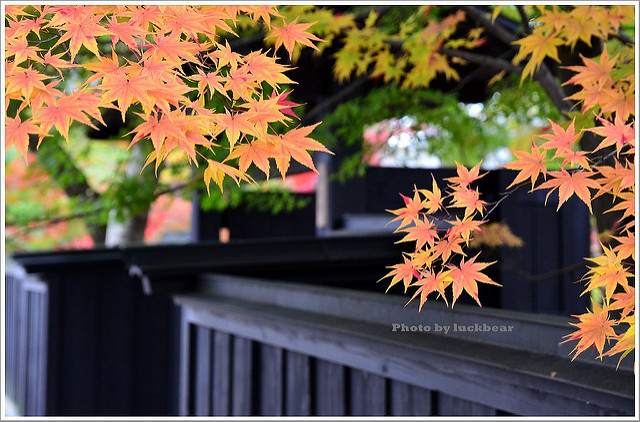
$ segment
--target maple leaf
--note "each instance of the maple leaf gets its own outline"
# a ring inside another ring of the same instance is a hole
[[[451,236],[459,237],[465,241],[468,246],[472,234],[476,232],[481,232],[480,226],[485,222],[480,220],[475,220],[469,216],[465,216],[461,221],[457,216],[455,221],[451,221],[447,220],[447,222],[451,224],[451,228],[449,230]]]
[[[510,149],[508,150],[518,158],[518,159],[501,166],[507,169],[516,170],[519,172],[507,189],[508,189],[530,177],[532,190],[541,172],[546,180],[547,164],[546,155],[547,151],[540,148],[532,141],[532,148],[530,153],[525,151],[515,151]]]
[[[417,190],[426,198],[423,202],[423,206],[428,214],[433,214],[439,210],[444,208],[441,191],[438,186],[434,176],[432,175],[432,189],[431,191],[424,189]]]
[[[7,94],[15,91],[21,94],[26,101],[29,102],[32,93],[35,88],[39,88],[43,90],[47,90],[43,82],[44,80],[49,79],[49,77],[29,67],[28,68],[13,72],[7,75],[5,79],[5,93]]]
[[[283,179],[288,168],[290,158],[293,158],[301,164],[317,173],[317,171],[309,154],[307,151],[318,151],[333,154],[323,145],[307,136],[321,123],[317,123],[309,126],[302,126],[289,130],[286,134],[276,136],[279,153],[276,157],[276,163]]]
[[[388,277],[392,277],[391,281],[389,285],[386,290],[388,292],[390,288],[401,281],[403,281],[405,294],[411,284],[414,277],[417,278],[419,277],[419,272],[410,259],[404,256],[404,263],[395,265],[387,268],[391,268],[391,271],[382,278],[378,280],[378,282]]]
[[[139,50],[138,40],[141,40],[146,35],[147,31],[141,27],[136,25],[132,25],[130,21],[119,22],[114,14],[110,19],[106,20],[109,22],[104,27],[110,34],[114,50],[115,52],[116,44],[121,40],[130,50],[135,52]]]
[[[598,189],[600,186],[596,181],[590,178],[594,173],[586,170],[573,172],[571,173],[564,169],[558,171],[550,171],[548,174],[551,178],[534,189],[534,190],[543,189],[550,189],[546,196],[545,203],[551,193],[558,187],[559,202],[557,209],[558,211],[562,204],[570,198],[575,193],[587,206],[592,214],[590,188]]]
[[[59,27],[63,30],[63,33],[54,46],[52,50],[62,43],[69,41],[69,50],[71,57],[71,62],[73,62],[82,45],[96,56],[100,57],[100,54],[95,37],[110,34],[99,22],[102,17],[94,15],[91,11],[78,14],[76,17],[68,16]]]
[[[240,171],[245,172],[252,163],[256,165],[269,179],[269,171],[270,169],[269,158],[275,157],[275,150],[271,144],[258,140],[252,142],[243,144],[236,146],[226,159],[227,160],[238,158],[238,167]]]
[[[571,315],[575,318],[578,318],[580,322],[576,323],[569,323],[579,328],[574,332],[563,337],[566,338],[562,343],[569,341],[579,340],[577,344],[571,353],[574,353],[573,360],[590,346],[594,345],[600,354],[601,359],[605,341],[616,336],[612,327],[618,323],[613,320],[609,320],[609,313],[606,307],[600,307],[592,300],[593,312],[587,309],[587,313],[580,315]]]
[[[444,179],[452,184],[457,184],[463,187],[468,187],[470,184],[486,175],[488,173],[479,174],[480,167],[482,163],[482,159],[478,164],[471,169],[470,170],[456,161],[454,161],[456,165],[457,175],[459,176]]]
[[[610,85],[613,81],[611,75],[616,63],[617,55],[610,59],[606,47],[600,57],[599,63],[589,58],[585,57],[581,54],[580,56],[585,66],[564,66],[563,68],[570,70],[577,74],[572,77],[562,85],[577,84],[586,87],[594,86],[598,88],[603,88]]]
[[[635,181],[635,167],[633,163],[627,163],[627,167],[623,168],[619,161],[615,161],[614,167],[606,166],[600,166],[595,168],[604,177],[597,179],[599,190],[593,197],[594,199],[604,194],[611,194],[614,199],[618,197],[621,191],[634,185]]]
[[[400,221],[400,225],[398,226],[398,230],[419,220],[419,216],[423,209],[423,203],[419,196],[417,189],[414,193],[413,199],[399,193],[405,203],[405,207],[400,208],[393,210],[385,210],[397,216],[391,220],[386,224],[390,224],[396,221]]]
[[[255,128],[256,135],[263,138],[266,136],[268,127],[270,122],[283,121],[286,119],[284,115],[280,110],[281,106],[277,104],[277,98],[273,98],[269,99],[250,99],[240,107],[247,108],[247,112],[243,114],[244,118]]]
[[[187,78],[198,82],[197,88],[199,93],[201,97],[204,97],[205,89],[208,89],[209,93],[213,95],[218,92],[228,99],[230,99],[226,91],[221,82],[223,81],[222,76],[219,75],[219,71],[204,73],[202,69],[198,68],[198,74]]]
[[[98,61],[94,62],[83,63],[81,66],[95,74],[89,77],[88,77],[84,84],[86,86],[90,85],[93,82],[102,79],[102,82],[109,81],[118,76],[122,76],[126,77],[127,72],[125,67],[121,67],[119,63],[119,58],[115,50],[112,50],[111,59],[101,56],[98,57]]]
[[[534,74],[540,67],[543,61],[547,56],[560,63],[557,51],[557,47],[563,44],[563,41],[556,37],[544,34],[540,28],[535,28],[532,34],[515,41],[512,43],[520,45],[518,52],[511,62],[518,64],[529,55],[531,55],[523,70],[521,78],[521,83],[527,77]]]
[[[447,266],[450,270],[449,275],[452,284],[453,294],[452,307],[454,306],[457,299],[464,289],[477,303],[481,308],[481,305],[478,295],[478,282],[499,286],[501,285],[494,281],[481,271],[485,268],[494,263],[474,262],[479,254],[465,261],[463,257],[459,265],[450,264]]]
[[[446,303],[446,296],[444,290],[448,284],[453,280],[449,275],[451,271],[450,270],[447,270],[436,273],[428,271],[420,275],[419,279],[414,282],[411,286],[417,286],[419,287],[407,304],[420,295],[419,313],[427,300],[427,296],[434,291],[439,291],[440,296],[444,298]]]
[[[34,122],[39,123],[42,129],[40,143],[44,135],[54,126],[63,137],[69,142],[69,130],[71,123],[75,120],[92,128],[97,130],[97,128],[91,121],[89,116],[99,121],[104,125],[99,108],[101,101],[100,96],[93,92],[82,91],[78,91],[69,95],[64,94],[53,103],[40,108],[33,118]]]
[[[635,138],[635,131],[632,126],[635,121],[630,123],[627,126],[621,118],[619,114],[617,114],[613,123],[599,116],[596,116],[603,126],[599,127],[589,128],[588,130],[597,134],[604,138],[597,147],[592,151],[594,152],[612,145],[616,145],[616,150],[618,157],[622,147],[629,145]]]
[[[125,119],[126,112],[133,103],[138,102],[142,104],[145,109],[150,111],[154,108],[155,103],[150,97],[148,91],[157,87],[157,83],[140,74],[127,75],[124,71],[113,74],[108,80],[102,82],[99,87],[103,92],[102,99],[106,104],[117,100],[117,107],[121,112],[123,123]]]
[[[313,41],[322,41],[321,39],[306,31],[313,24],[309,23],[297,23],[297,18],[290,23],[283,22],[282,26],[271,25],[271,32],[267,35],[266,39],[275,38],[275,48],[276,50],[283,45],[288,52],[290,59],[293,57],[293,51],[296,43],[318,50]]]
[[[569,125],[566,130],[554,122],[549,120],[553,133],[554,134],[538,135],[538,137],[549,140],[539,147],[546,150],[553,149],[557,149],[556,153],[553,158],[559,157],[561,153],[566,151],[570,152],[573,151],[573,145],[577,142],[581,135],[581,132],[575,133],[574,118]]]
[[[620,243],[616,247],[615,245],[614,251],[620,259],[624,259],[630,256],[635,262],[635,256],[636,242],[635,235],[632,231],[628,231],[625,236],[613,236],[613,240],[614,239]]]
[[[587,267],[590,269],[585,276],[588,280],[586,289],[582,294],[602,286],[606,286],[605,293],[605,298],[611,298],[616,287],[620,285],[626,289],[628,286],[627,278],[632,276],[621,263],[622,258],[616,254],[614,250],[603,245],[603,254],[594,258],[585,258],[597,265],[593,267]]]
[[[217,114],[212,117],[224,130],[230,145],[231,151],[240,138],[242,133],[249,134],[255,134],[255,127],[250,123],[245,115],[247,113],[230,113],[229,110],[225,110],[225,114]]]
[[[61,78],[64,79],[62,73],[61,69],[66,68],[76,67],[79,65],[74,64],[60,58],[66,53],[52,54],[51,49],[44,54],[44,55],[40,61],[45,66],[49,65],[53,67],[59,73]]]
[[[465,208],[465,212],[464,217],[466,218],[478,210],[482,216],[486,205],[486,201],[480,200],[480,192],[476,189],[471,189],[464,187],[455,187],[451,195],[452,195],[452,200],[451,207],[458,208]]]
[[[32,119],[29,119],[22,121],[19,116],[12,118],[8,116],[5,116],[5,152],[12,144],[23,157],[26,163],[28,164],[28,156],[29,134],[40,134],[40,128],[33,123]]]
[[[439,257],[443,262],[447,262],[450,257],[454,253],[464,256],[466,256],[460,245],[465,241],[461,237],[451,233],[452,232],[448,232],[446,236],[439,241],[435,243],[433,250],[433,258],[434,260]]]
[[[179,39],[179,34],[175,33],[169,33],[168,35],[158,34],[153,34],[153,43],[141,45],[148,50],[143,53],[143,58],[148,58],[151,56],[156,56],[165,60],[179,67],[185,61],[196,63],[200,61],[194,56],[202,49],[203,51],[206,47],[190,42]]]
[[[253,75],[256,81],[268,81],[274,88],[278,88],[280,84],[290,84],[295,83],[283,73],[291,69],[289,67],[276,62],[276,58],[268,56],[264,53],[260,52],[252,52],[244,57],[244,66],[245,70]]]
[[[630,192],[621,192],[618,196],[621,200],[620,202],[605,212],[605,213],[619,211],[623,211],[622,219],[629,217],[635,217],[635,190],[633,185]]]
[[[240,181],[244,181],[254,183],[253,179],[249,176],[236,168],[213,160],[207,160],[208,166],[204,172],[204,181],[206,185],[208,193],[210,193],[209,189],[210,181],[213,180],[218,186],[222,193],[223,189],[223,182],[226,176],[230,177],[239,185]]]
[[[635,349],[635,315],[630,315],[618,322],[629,324],[629,328],[622,334],[614,337],[617,343],[604,353],[604,356],[611,356],[621,352],[617,367],[618,368],[621,361],[628,354]]]
[[[611,298],[612,300],[609,307],[610,310],[614,310],[621,309],[621,319],[625,318],[630,313],[634,312],[635,308],[635,288],[632,286],[627,286],[625,292],[620,292],[613,294]]]
[[[13,64],[13,68],[29,59],[39,62],[41,61],[40,56],[36,53],[40,50],[36,47],[30,45],[26,37],[18,39],[12,38],[7,39],[5,46],[5,57],[14,57]]]
[[[301,119],[293,112],[292,107],[296,107],[302,105],[297,103],[287,100],[287,98],[292,91],[288,91],[277,95],[274,90],[269,98],[276,98],[276,104],[280,107],[280,111],[282,114],[290,116],[299,119],[297,120]]]
[[[225,45],[220,44],[216,43],[214,45],[216,48],[211,52],[207,54],[207,58],[208,57],[215,60],[219,69],[226,66],[229,66],[231,70],[235,70],[238,68],[238,64],[242,62],[243,60],[242,56],[238,53],[232,51],[227,40],[225,40]]]
[[[413,225],[400,230],[407,233],[403,238],[396,243],[412,241],[416,241],[416,250],[427,244],[432,247],[438,236],[436,227],[430,220],[417,219]]]

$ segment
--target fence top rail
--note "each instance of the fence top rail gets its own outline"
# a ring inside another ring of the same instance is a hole
[[[278,266],[297,267],[330,263],[365,262],[375,262],[380,259],[395,259],[403,248],[393,244],[399,237],[391,234],[372,236],[346,236],[326,238],[291,238],[238,240],[227,243],[211,242],[192,244],[141,246],[132,246],[71,251],[58,251],[14,254],[12,258],[30,272],[34,272],[74,265],[90,265],[118,261],[122,261],[128,266],[136,266],[146,275],[163,275],[194,274],[236,268],[248,265],[256,267]]]
[[[387,325],[392,330],[395,326],[398,331],[409,331],[413,329],[454,337],[467,339],[549,354],[568,359],[573,345],[568,343],[562,343],[563,337],[573,330],[568,317],[491,308],[480,308],[474,305],[456,304],[454,308],[450,308],[440,301],[427,301],[419,313],[416,301],[407,304],[408,297],[389,294],[332,287],[220,274],[201,275],[195,288],[198,292],[232,299],[237,298],[258,303],[309,311],[358,320],[364,320]],[[618,363],[618,357],[606,357],[602,360],[596,360],[590,353],[582,353],[576,360],[615,368]],[[628,358],[619,363],[621,369],[632,369],[632,359]],[[446,326],[450,330],[445,333]]]

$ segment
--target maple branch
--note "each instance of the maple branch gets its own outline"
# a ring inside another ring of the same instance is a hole
[[[523,33],[526,34],[531,34],[532,32],[529,23],[529,18],[526,13],[523,6],[521,5],[517,5],[516,7],[520,15],[523,28]]]
[[[491,67],[502,70],[505,70],[511,73],[516,73],[521,74],[523,70],[523,67],[512,64],[511,62],[497,57],[493,57],[467,51],[446,48],[442,48],[438,51],[450,57],[456,57],[461,58],[469,62]]]

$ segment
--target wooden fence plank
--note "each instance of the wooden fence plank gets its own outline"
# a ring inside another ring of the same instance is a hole
[[[320,359],[316,359],[316,370],[315,375],[316,385],[315,390],[316,416],[343,416],[346,414],[345,399],[345,368],[340,365]]]
[[[178,381],[179,385],[178,402],[178,410],[180,416],[189,416],[190,412],[191,382],[190,378],[191,360],[191,324],[187,317],[189,310],[183,307],[180,328],[180,349],[179,372],[179,377]]]
[[[442,393],[439,393],[437,399],[437,416],[496,416],[496,409],[477,403]]]
[[[286,379],[285,386],[285,414],[288,416],[307,416],[311,414],[310,390],[310,378],[309,357],[305,355],[291,351],[287,351],[285,355]]]
[[[233,357],[232,362],[233,368],[231,401],[232,399],[232,416],[248,416],[252,414],[252,389],[253,373],[252,342],[248,339],[234,336],[233,341]]]
[[[231,336],[225,332],[214,331],[213,373],[212,410],[212,416],[226,416],[230,415],[230,390],[231,381],[230,377],[231,367],[230,365],[231,361]]]
[[[432,416],[432,402],[431,398],[432,392],[422,388],[393,380],[390,383],[390,410],[392,416]]]
[[[262,344],[260,348],[260,370],[254,374],[260,378],[260,416],[281,416],[283,413],[283,350],[273,346]]]
[[[211,335],[210,337],[211,330],[207,328],[199,327],[196,330],[196,338],[195,345],[196,351],[195,355],[194,390],[193,394],[194,402],[194,416],[206,416],[210,415],[210,407],[209,402],[211,394],[210,381],[211,383]]]
[[[354,369],[350,369],[350,385],[351,415],[356,416],[385,416],[386,412],[386,381],[383,377],[367,372]]]

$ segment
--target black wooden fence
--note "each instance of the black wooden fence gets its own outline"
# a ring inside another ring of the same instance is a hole
[[[571,329],[567,317],[530,314],[457,304],[454,310],[428,302],[419,314],[415,304],[404,307],[407,297],[381,293],[385,286],[373,283],[386,272],[385,266],[396,263],[401,250],[391,235],[365,238],[296,239],[179,246],[143,247],[18,255],[14,257],[28,272],[6,272],[6,391],[24,414],[57,416],[186,415],[394,415],[407,414],[430,415],[631,415],[634,411],[633,374],[629,357],[616,372],[614,358],[599,362],[585,352],[572,363],[568,357],[571,345],[558,343]],[[514,326],[510,332],[488,331],[433,333],[437,326]],[[407,327],[429,326],[433,332],[402,331],[402,323]]]
[[[182,310],[180,389],[180,414],[202,416],[216,415],[311,416],[349,415],[354,416],[450,416],[454,415],[483,416],[510,415],[593,416],[630,415],[634,413],[633,372],[588,360],[570,361],[567,356],[571,346],[559,344],[567,330],[566,319],[549,316],[539,316],[459,305],[452,311],[439,304],[427,304],[419,315],[414,308],[403,308],[404,301],[397,297],[317,286],[306,286],[217,275],[203,278],[196,293],[175,296]]]

